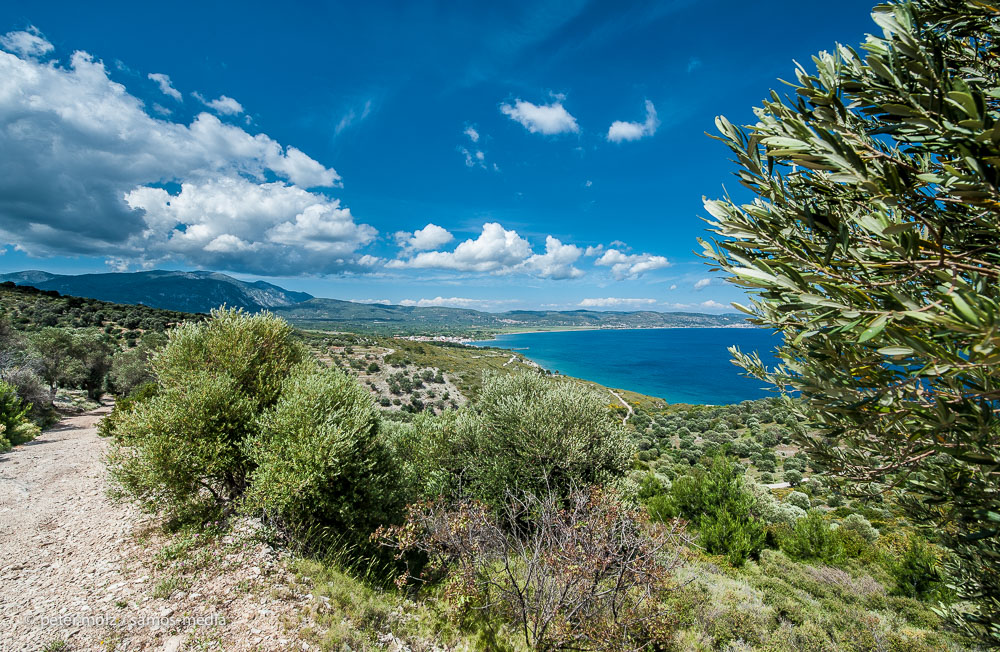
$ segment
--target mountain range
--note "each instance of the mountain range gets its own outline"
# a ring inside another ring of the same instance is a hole
[[[700,313],[643,311],[621,312],[583,310],[561,311],[540,311],[518,310],[496,313],[460,308],[370,304],[315,297],[307,293],[290,291],[264,281],[246,282],[218,272],[196,271],[192,272],[156,270],[143,272],[61,275],[35,270],[0,274],[0,282],[12,282],[62,294],[202,314],[222,305],[252,311],[269,310],[302,327],[329,330],[341,329],[406,334],[457,334],[524,329],[581,328],[719,327],[745,325],[745,318],[738,314],[713,315]]]

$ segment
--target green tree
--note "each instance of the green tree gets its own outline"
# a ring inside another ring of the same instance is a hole
[[[155,381],[151,362],[154,353],[166,344],[167,339],[163,334],[154,331],[144,333],[140,339],[136,347],[119,351],[113,355],[109,377],[109,384],[115,392],[121,395],[128,395],[140,386]]]
[[[71,330],[54,327],[45,327],[32,335],[32,342],[39,355],[39,371],[41,376],[48,385],[50,392],[50,400],[55,397],[57,387],[61,384],[75,384],[80,382],[84,376],[84,368],[75,355],[75,342]]]
[[[977,0],[917,0],[876,6],[873,16],[883,33],[868,37],[863,54],[845,45],[813,57],[814,70],[798,67],[789,97],[773,93],[756,112],[757,124],[740,128],[719,117],[721,138],[735,154],[740,182],[756,196],[742,205],[730,198],[705,202],[716,238],[704,244],[707,257],[750,293],[749,305],[740,307],[758,324],[779,330],[784,336],[779,369],[766,370],[757,356],[733,351],[737,361],[755,375],[802,394],[810,434],[797,434],[815,463],[858,484],[870,481],[898,483],[911,518],[937,530],[951,551],[949,569],[960,596],[975,605],[956,617],[975,635],[1000,643],[1000,453],[997,401],[1000,396],[1000,245],[1000,137],[1000,70],[994,53],[1000,36],[1000,10]]]

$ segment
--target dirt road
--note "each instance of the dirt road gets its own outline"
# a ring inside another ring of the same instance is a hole
[[[65,419],[30,442],[0,456],[0,650],[37,650],[58,641],[89,648],[87,641],[105,628],[89,625],[85,616],[100,616],[114,599],[109,588],[123,581],[124,554],[135,517],[129,508],[112,504],[105,495],[105,473],[102,458],[107,443],[96,434],[96,423],[111,410],[108,406],[92,412]]]

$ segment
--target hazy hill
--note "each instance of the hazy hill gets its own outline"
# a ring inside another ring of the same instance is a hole
[[[522,329],[585,328],[712,327],[745,324],[743,316],[736,314],[714,315],[696,313],[640,311],[634,312],[517,310],[499,313],[448,307],[423,307],[358,303],[335,299],[315,298],[306,293],[290,291],[263,281],[245,282],[217,272],[150,271],[146,272],[63,275],[31,270],[0,275],[0,280],[70,295],[126,304],[138,304],[170,310],[204,313],[223,304],[252,311],[267,309],[302,327],[330,330],[339,329],[394,334],[460,334]]]
[[[127,304],[141,304],[163,309],[190,312],[207,312],[224,304],[253,311],[298,303],[312,298],[310,294],[290,291],[262,281],[248,283],[220,273],[202,271],[190,272],[153,270],[148,272],[71,275],[58,275],[37,271],[29,271],[0,275],[0,282],[11,281],[19,285],[30,285],[43,290],[54,290],[64,294]]]

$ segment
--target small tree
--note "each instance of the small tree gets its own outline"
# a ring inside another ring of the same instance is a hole
[[[737,470],[737,465],[721,454],[714,457],[706,470],[696,469],[689,475],[681,476],[674,481],[670,493],[670,499],[656,516],[667,517],[680,516],[693,522],[700,532],[700,542],[709,553],[725,555],[733,566],[740,566],[749,558],[757,556],[765,544],[765,529],[757,510],[757,500],[745,485],[742,473]]]
[[[1000,563],[1000,424],[997,414],[1000,380],[997,327],[1000,322],[1000,157],[1000,70],[995,57],[1000,31],[1000,9],[976,0],[916,0],[879,5],[872,14],[883,34],[867,37],[864,56],[846,45],[814,57],[815,72],[799,66],[790,98],[773,93],[756,113],[759,122],[743,129],[720,117],[716,123],[739,164],[739,181],[757,197],[742,206],[730,199],[705,202],[717,240],[705,243],[707,257],[752,295],[746,311],[755,323],[779,330],[784,336],[779,369],[766,370],[758,357],[734,351],[737,361],[754,375],[800,393],[811,429],[798,435],[815,463],[856,482],[898,483],[911,516],[936,531],[955,554],[950,568],[960,596],[975,603],[958,618],[982,639],[1000,643]]]

